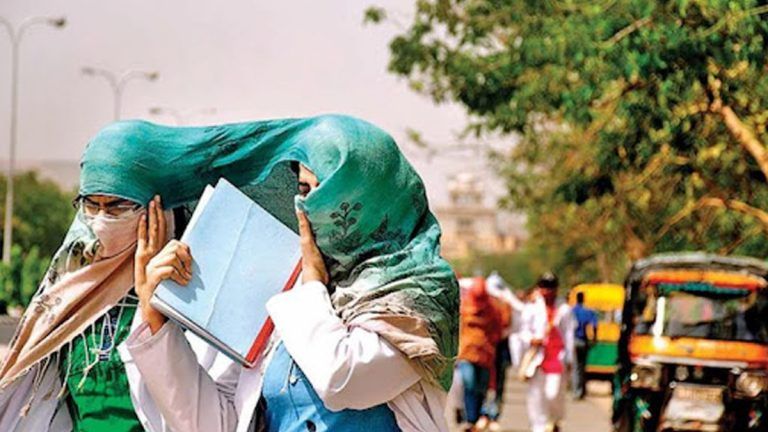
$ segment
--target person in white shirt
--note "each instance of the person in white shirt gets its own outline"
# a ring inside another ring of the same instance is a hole
[[[523,324],[525,333],[530,339],[531,349],[535,351],[530,363],[524,366],[528,377],[527,411],[532,432],[541,432],[560,431],[562,421],[565,415],[565,388],[574,356],[574,334],[575,324],[568,305],[557,298],[558,279],[553,273],[546,273],[539,278],[534,301],[527,311],[527,315]]]
[[[529,293],[523,290],[517,290],[512,297],[512,321],[510,330],[509,343],[511,365],[515,371],[520,365],[523,354],[527,348],[526,342],[522,333],[524,317],[524,311],[528,303]]]
[[[335,311],[329,293],[330,275],[323,256],[316,244],[309,221],[302,212],[298,212],[302,249],[302,286],[272,298],[266,306],[277,329],[273,344],[254,369],[244,369],[231,363],[224,369],[206,369],[178,326],[165,320],[148,302],[158,282],[166,277],[185,285],[191,276],[190,251],[181,243],[172,241],[159,252],[160,241],[151,237],[156,222],[142,223],[139,233],[139,263],[136,277],[141,309],[145,323],[134,331],[121,349],[139,371],[142,382],[170,431],[212,432],[263,430],[273,432],[287,430],[333,431],[358,431],[362,426],[368,431],[448,431],[443,415],[444,393],[434,382],[424,378],[424,372],[407,356],[379,334],[389,331],[379,323],[346,325]],[[320,186],[312,171],[301,165],[300,170],[300,193],[307,195]],[[161,220],[162,212],[153,216]]]

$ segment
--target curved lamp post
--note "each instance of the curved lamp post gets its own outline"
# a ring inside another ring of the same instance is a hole
[[[114,120],[119,120],[121,116],[121,107],[123,91],[128,82],[137,79],[142,79],[150,82],[155,81],[159,78],[159,72],[153,71],[127,70],[118,76],[109,70],[93,67],[83,67],[81,70],[84,75],[103,78],[107,81],[111,88],[113,93],[113,108]]]
[[[2,258],[4,263],[10,263],[12,241],[12,223],[14,200],[13,178],[14,174],[16,153],[17,137],[18,101],[19,61],[19,53],[22,40],[27,30],[34,26],[45,25],[55,28],[62,28],[66,26],[67,21],[65,17],[31,17],[24,20],[15,28],[8,20],[0,17],[0,25],[6,29],[11,43],[11,104],[10,135],[9,156],[7,174],[7,189],[6,193]]]

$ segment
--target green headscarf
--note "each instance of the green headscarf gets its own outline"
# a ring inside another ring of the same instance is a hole
[[[350,325],[360,324],[372,328],[410,357],[428,380],[450,386],[450,370],[446,367],[456,353],[458,324],[458,289],[453,270],[439,255],[440,227],[429,210],[423,182],[399,150],[391,136],[369,123],[348,116],[329,115],[311,118],[262,121],[207,127],[167,127],[140,121],[117,122],[103,129],[87,146],[82,161],[80,195],[109,194],[145,204],[158,193],[167,208],[188,205],[199,197],[205,187],[223,177],[242,189],[258,203],[288,226],[296,230],[295,206],[305,211],[312,225],[318,246],[328,261],[332,277],[332,300],[337,312]],[[315,173],[321,185],[303,199],[296,197],[296,175],[290,168],[290,162],[300,162]]]

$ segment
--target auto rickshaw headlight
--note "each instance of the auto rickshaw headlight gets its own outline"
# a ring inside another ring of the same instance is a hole
[[[766,374],[759,372],[750,372],[742,372],[737,378],[735,382],[735,389],[738,394],[751,398],[759,396],[768,386],[768,377]]]
[[[687,380],[688,379],[690,375],[688,367],[684,365],[680,365],[675,368],[675,371],[674,376],[676,381],[682,382]]]
[[[633,367],[630,376],[630,383],[633,388],[640,388],[656,390],[660,388],[662,371],[661,365],[648,363],[650,364],[638,364]]]

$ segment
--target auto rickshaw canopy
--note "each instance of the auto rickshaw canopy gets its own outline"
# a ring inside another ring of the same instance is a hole
[[[608,312],[622,309],[624,301],[624,288],[622,285],[606,283],[596,283],[592,284],[580,284],[572,288],[569,294],[569,304],[576,305],[576,295],[582,291],[585,295],[584,304],[586,307],[600,311]]]

